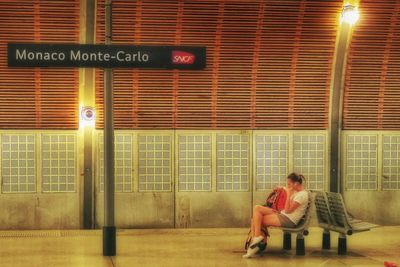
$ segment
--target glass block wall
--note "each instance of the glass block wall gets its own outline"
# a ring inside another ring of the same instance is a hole
[[[192,134],[188,135],[178,135],[178,185],[179,191],[211,191],[211,135],[195,135]]]
[[[247,135],[217,134],[217,191],[249,191],[249,185],[250,143],[250,137]]]
[[[299,173],[302,173],[306,178],[307,188],[310,189],[321,190],[325,188],[326,166],[326,135],[309,135],[295,134],[293,138],[293,170]]]
[[[54,132],[48,133],[28,131],[24,131],[21,133],[0,133],[1,145],[1,193],[33,193],[38,192],[51,193],[77,192],[77,137],[75,131],[63,132],[64,133]]]
[[[396,190],[400,189],[400,134],[395,132],[369,131],[347,131],[343,133],[343,167],[344,181],[346,190]]]
[[[383,180],[383,189],[388,190],[393,190],[400,189],[400,135],[394,136],[393,134],[392,136],[388,135],[384,135],[383,138],[383,176],[382,174]]]
[[[256,158],[255,160],[256,166],[255,170],[256,190],[268,190],[280,185],[284,185],[286,182],[286,178],[288,174],[289,164],[289,135],[257,135],[255,139],[256,141]]]
[[[171,168],[172,164],[171,156],[172,146],[172,139],[170,135],[139,135],[138,139],[139,145],[139,191],[143,192],[148,191],[172,191],[172,172]]]
[[[304,174],[307,179],[307,189],[324,189],[325,185],[326,173],[327,148],[325,132],[309,133],[311,132],[296,133],[288,131],[280,133],[276,131],[247,131],[243,132],[233,131],[203,131],[198,133],[191,131],[166,132],[149,133],[138,131],[124,131],[116,134],[116,174],[121,173],[121,179],[116,178],[116,184],[117,192],[171,192],[174,187],[180,192],[249,192],[254,178],[255,190],[269,190],[279,185],[285,185],[287,176],[290,172],[294,171]],[[100,188],[103,192],[103,140],[99,139],[99,155],[98,160],[99,166]],[[136,163],[138,171],[133,171]]]
[[[306,189],[324,190],[326,185],[327,169],[327,140],[325,132],[316,133],[306,132],[282,132],[280,133],[256,131],[253,133],[255,142],[255,157],[254,161],[255,167],[255,186],[257,191],[270,190],[277,186],[282,186],[286,184],[286,178],[289,173],[294,172],[303,174],[306,178]]]
[[[377,190],[377,144],[378,140],[376,135],[370,135],[356,136],[350,135],[347,139],[347,150],[346,157],[347,161],[346,172],[346,189],[364,189]]]
[[[114,168],[115,184],[115,192],[133,192],[132,183],[133,179],[132,170],[133,158],[132,154],[133,150],[133,136],[129,133],[116,133],[114,137],[114,142],[115,156],[114,160],[115,164]],[[100,179],[100,191],[103,192],[104,190],[104,139],[102,134],[99,134],[98,141],[99,144],[98,149],[98,176]]]
[[[2,150],[1,157],[2,191],[4,193],[21,193],[36,192],[36,150],[35,146],[36,138],[34,134],[3,134],[1,137],[1,146]]]
[[[76,163],[77,165],[76,156],[76,134],[42,134],[42,188],[43,192],[73,192],[77,189],[75,187],[76,181]]]

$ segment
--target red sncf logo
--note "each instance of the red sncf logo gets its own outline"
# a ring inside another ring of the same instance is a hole
[[[192,54],[187,52],[181,51],[172,51],[172,63],[175,64],[193,64],[195,60],[195,55]]]

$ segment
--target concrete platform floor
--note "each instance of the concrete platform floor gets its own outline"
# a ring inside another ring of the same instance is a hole
[[[332,233],[331,238],[332,250],[322,252],[321,247],[322,230],[316,227],[310,228],[310,234],[306,238],[306,256],[295,256],[295,249],[288,251],[282,251],[282,232],[278,229],[271,229],[271,236],[266,253],[256,259],[242,259],[243,245],[248,229],[241,228],[225,229],[167,229],[145,230],[118,230],[117,239],[117,257],[102,257],[102,236],[100,230],[59,230],[37,231],[0,231],[0,267],[20,267],[51,266],[64,267],[79,266],[92,267],[172,266],[176,267],[185,266],[227,266],[231,267],[238,266],[352,266],[384,266],[384,261],[396,262],[400,267],[400,226],[394,227],[382,227],[348,237],[348,256],[337,256],[337,234]],[[295,236],[292,234],[292,247],[295,248]]]

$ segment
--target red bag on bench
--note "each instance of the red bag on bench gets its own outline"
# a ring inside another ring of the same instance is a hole
[[[280,211],[284,209],[287,195],[285,190],[282,188],[276,188],[278,189],[274,189],[268,196],[266,200],[265,206],[269,207],[275,210]]]

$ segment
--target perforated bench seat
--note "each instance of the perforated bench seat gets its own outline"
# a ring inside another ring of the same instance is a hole
[[[378,227],[378,225],[367,222],[357,220],[357,222],[351,221],[349,223],[353,232],[356,232],[367,231],[375,227]]]
[[[346,236],[355,233],[363,232],[379,226],[378,225],[360,220],[353,217],[348,214],[343,198],[339,193],[317,191],[313,191],[315,194],[315,203],[318,222],[319,226],[324,229],[323,238],[323,249],[330,249],[330,235],[329,231],[334,231],[339,233],[338,246],[338,254],[342,255],[347,254],[347,243]]]

